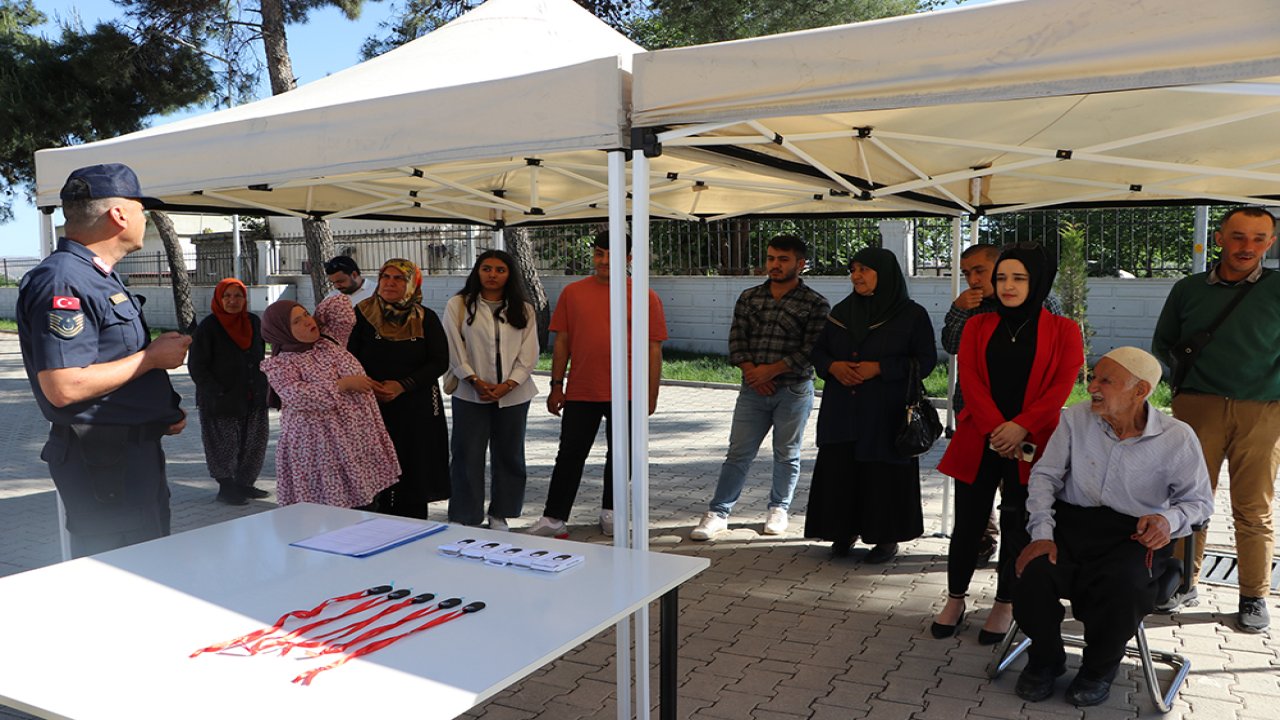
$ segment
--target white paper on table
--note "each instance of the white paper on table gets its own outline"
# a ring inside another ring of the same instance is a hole
[[[435,522],[419,522],[388,518],[371,518],[349,526],[290,543],[291,546],[354,557],[365,557],[417,540],[445,529],[447,524]]]

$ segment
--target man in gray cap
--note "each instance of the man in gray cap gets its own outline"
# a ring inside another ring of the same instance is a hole
[[[1146,400],[1161,377],[1161,367],[1153,356],[1135,347],[1120,347],[1104,355],[1096,365],[1088,389],[1091,401],[1066,409],[1040,460],[1033,466],[1027,490],[1028,531],[1032,540],[1016,561],[1017,582],[1012,609],[1018,625],[1031,641],[1027,664],[1015,685],[1018,696],[1033,703],[1051,696],[1056,678],[1066,671],[1061,631],[1064,610],[1059,598],[1070,599],[1075,618],[1084,624],[1085,649],[1080,671],[1067,689],[1067,699],[1080,708],[1105,702],[1127,644],[1143,618],[1155,608],[1157,584],[1172,554],[1171,538],[1183,537],[1212,514],[1213,496],[1199,443],[1191,427],[1158,411]]]
[[[104,164],[73,170],[61,191],[66,236],[60,239],[56,251],[22,278],[16,312],[24,365],[38,405],[52,426],[41,455],[64,502],[72,555],[80,557],[168,535],[170,528],[169,495],[160,438],[182,431],[186,418],[165,371],[182,365],[191,338],[170,331],[152,341],[137,300],[124,285],[113,267],[128,254],[142,248],[146,222],[143,210],[162,203],[143,194],[134,171],[123,164]]]

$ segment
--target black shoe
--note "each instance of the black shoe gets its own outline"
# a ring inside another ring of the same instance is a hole
[[[995,645],[1001,642],[1006,636],[1008,632],[1000,633],[984,629],[980,629],[978,635],[978,641],[980,645],[987,646]]]
[[[1056,679],[1067,671],[1064,664],[1051,668],[1035,668],[1031,666],[1026,667],[1020,674],[1016,683],[1015,692],[1020,698],[1028,702],[1040,702],[1053,695]]]
[[[1191,586],[1186,593],[1176,592],[1172,595],[1165,602],[1158,604],[1155,608],[1155,612],[1161,614],[1170,614],[1175,612],[1182,607],[1193,607],[1199,605],[1198,596],[1198,592],[1196,586]]]
[[[1094,679],[1086,677],[1082,673],[1078,673],[1068,687],[1065,698],[1076,707],[1088,707],[1098,705],[1106,701],[1109,695],[1111,681]]]
[[[1239,602],[1239,611],[1236,618],[1237,628],[1242,632],[1253,634],[1261,633],[1269,629],[1269,613],[1265,598],[1241,596]]]
[[[867,554],[863,561],[868,564],[882,564],[887,562],[895,557],[899,548],[898,543],[882,543],[874,546]]]
[[[853,545],[853,541],[834,541],[830,548],[830,558],[846,558],[850,556]]]
[[[934,638],[939,639],[943,639],[955,636],[964,622],[965,614],[963,611],[952,626],[935,622],[931,623],[931,633]]]
[[[979,543],[979,548],[976,557],[975,568],[983,568],[987,566],[996,552],[998,546],[996,540],[989,536],[984,536]]]
[[[248,500],[237,487],[230,485],[221,485],[216,497],[216,501],[233,506],[243,506],[248,504]]]
[[[249,485],[251,486],[240,486],[239,489],[243,496],[249,499],[262,499],[268,497],[270,493],[268,491]]]

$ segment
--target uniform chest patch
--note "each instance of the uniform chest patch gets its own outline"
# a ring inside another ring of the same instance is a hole
[[[85,326],[85,317],[83,313],[77,313],[69,315],[57,312],[48,312],[48,325],[50,332],[64,339],[74,338],[82,332]]]

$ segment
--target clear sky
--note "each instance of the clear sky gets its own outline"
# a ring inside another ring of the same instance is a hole
[[[287,31],[291,60],[300,85],[358,63],[360,45],[367,36],[381,34],[378,24],[390,15],[392,2],[366,0],[362,17],[354,22],[348,20],[336,9],[326,8],[313,12],[311,21],[302,25],[290,26]],[[23,199],[15,203],[15,220],[0,226],[0,256],[33,256],[38,254],[39,240],[39,218],[36,209]],[[36,0],[36,7],[52,21],[46,27],[46,34],[56,34],[55,16],[67,17],[75,11],[86,25],[91,27],[97,20],[118,17],[119,9],[111,0]],[[195,108],[191,111],[153,120],[153,126],[194,114],[209,112],[208,108]],[[271,94],[264,75],[259,96],[265,97]]]
[[[290,55],[299,84],[304,84],[355,64],[359,61],[359,48],[365,37],[382,34],[378,25],[390,16],[394,7],[394,0],[366,0],[361,18],[356,22],[349,21],[334,8],[326,8],[312,12],[309,23],[289,27],[287,31]],[[15,221],[0,225],[0,257],[33,256],[38,254],[39,240],[39,213],[25,200],[19,199],[15,204]],[[57,29],[54,18],[78,15],[87,27],[99,20],[120,16],[119,8],[110,0],[36,0],[36,5],[50,20],[46,27],[46,34],[55,34]],[[210,110],[196,108],[189,111],[153,120],[153,126]],[[258,97],[265,97],[271,94],[264,75]],[[983,4],[991,0],[966,0],[965,5]]]

